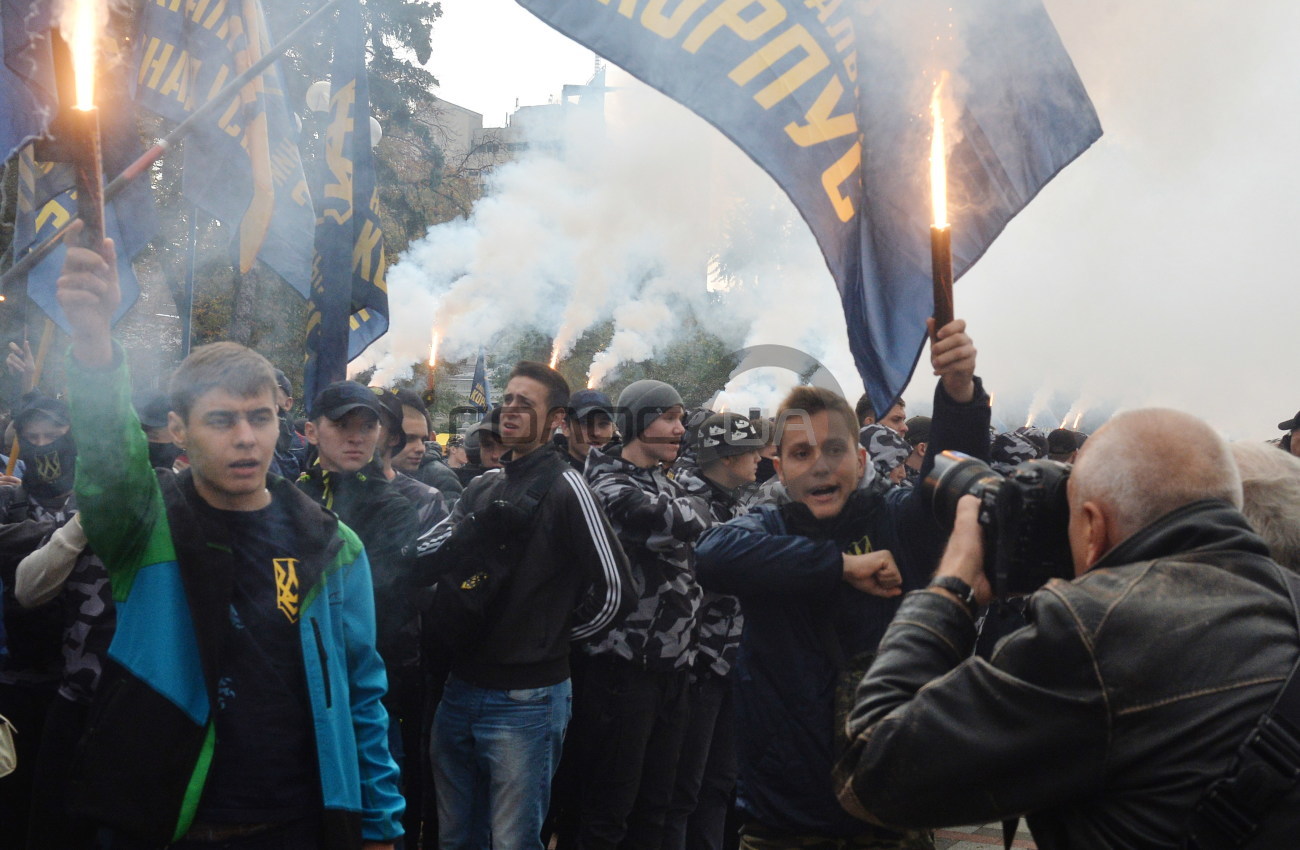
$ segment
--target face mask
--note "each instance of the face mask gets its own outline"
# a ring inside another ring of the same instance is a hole
[[[155,468],[172,469],[177,458],[182,454],[182,450],[173,443],[159,443],[149,442],[148,447],[151,466]]]
[[[20,437],[20,457],[25,463],[23,482],[28,492],[37,497],[64,495],[72,490],[75,473],[76,446],[69,432],[48,445],[36,446]]]

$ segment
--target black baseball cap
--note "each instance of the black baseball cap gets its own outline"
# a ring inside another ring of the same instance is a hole
[[[1300,412],[1298,412],[1292,419],[1278,423],[1278,428],[1285,431],[1290,431],[1300,427]]]
[[[381,387],[370,387],[371,390],[379,404],[381,415],[381,421],[391,433],[402,433],[402,425],[403,413],[402,404],[395,394]]]
[[[1050,432],[1048,436],[1048,449],[1050,454],[1068,454],[1078,449],[1078,438],[1074,431],[1062,428],[1058,428]]]
[[[21,429],[32,418],[39,415],[46,416],[60,426],[67,426],[71,424],[70,413],[67,403],[60,399],[37,392],[27,393],[19,411],[14,417],[13,422],[15,429]]]
[[[309,413],[309,418],[314,420],[323,416],[333,421],[338,421],[355,409],[363,408],[372,412],[378,419],[381,415],[380,402],[372,390],[355,381],[339,381],[329,385],[318,393],[312,403]]]
[[[171,409],[170,399],[162,392],[155,389],[138,393],[133,398],[133,405],[142,426],[149,428],[162,428],[168,425],[168,414]]]
[[[612,402],[606,394],[597,390],[589,389],[583,389],[570,396],[569,409],[572,418],[580,420],[595,412],[603,412],[612,419],[614,415]]]
[[[278,387],[287,397],[293,397],[292,385],[286,374],[281,369],[277,368],[274,371],[276,383]]]

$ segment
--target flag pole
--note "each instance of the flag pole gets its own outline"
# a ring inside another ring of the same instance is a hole
[[[188,237],[185,287],[186,303],[183,307],[181,351],[182,359],[189,355],[192,345],[193,321],[193,305],[195,294],[195,280],[197,245],[197,226],[198,206],[191,206]]]
[[[249,82],[258,76],[279,58],[295,40],[323,17],[338,7],[345,0],[328,0],[275,45],[255,63],[234,78],[219,92],[180,123],[104,187],[103,202],[109,203],[128,185],[143,174],[170,149],[193,130],[196,124],[224,105]],[[19,277],[26,274],[48,256],[63,239],[68,228],[75,219],[71,219],[43,242],[28,251],[0,276],[0,289],[6,287]]]

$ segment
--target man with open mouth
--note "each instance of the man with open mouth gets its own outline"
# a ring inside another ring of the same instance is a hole
[[[913,849],[934,847],[930,833],[897,831],[858,820],[839,807],[832,780],[833,764],[842,744],[843,716],[904,591],[924,587],[937,563],[944,537],[919,489],[864,486],[867,457],[859,442],[859,417],[844,398],[818,387],[800,386],[782,402],[777,415],[776,470],[790,502],[757,507],[747,515],[704,532],[696,546],[698,580],[705,589],[738,597],[746,619],[738,655],[735,697],[739,772],[736,804],[743,820],[741,848],[758,850],[830,845]],[[930,353],[937,382],[932,427],[923,476],[937,453],[950,449],[986,459],[991,401],[974,373],[976,352],[959,319],[941,329]]]

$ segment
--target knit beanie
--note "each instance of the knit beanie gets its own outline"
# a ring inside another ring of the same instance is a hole
[[[644,379],[635,382],[626,387],[619,396],[616,408],[618,427],[625,444],[641,435],[650,424],[667,410],[675,406],[684,405],[679,393],[667,383],[651,379]]]

